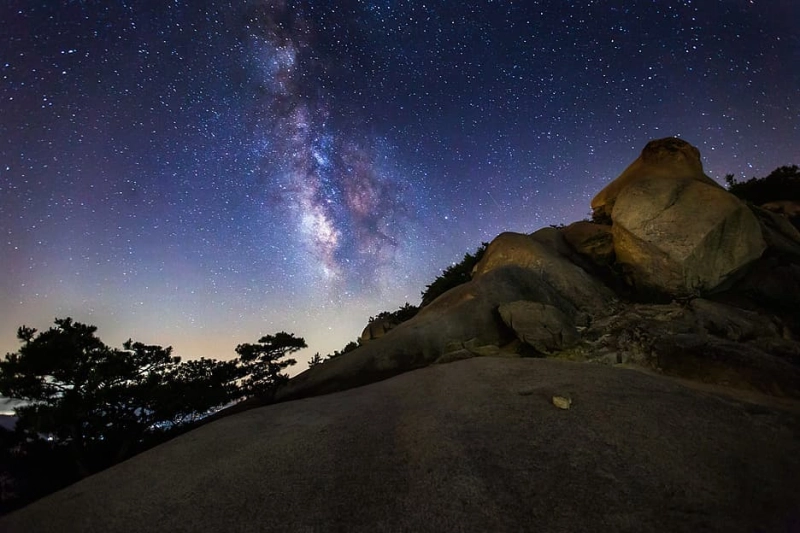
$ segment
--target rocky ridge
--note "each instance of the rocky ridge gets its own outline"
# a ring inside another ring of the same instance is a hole
[[[670,375],[774,395],[800,399],[800,315],[795,307],[800,300],[800,235],[785,216],[742,202],[704,174],[698,149],[678,138],[668,138],[649,142],[635,161],[593,199],[594,221],[581,221],[562,228],[545,228],[530,234],[504,233],[495,238],[474,270],[472,280],[445,293],[406,322],[363,332],[361,347],[345,356],[315,367],[291,380],[277,397],[285,400],[341,390],[424,366],[478,356],[543,356],[614,365],[632,365]]]

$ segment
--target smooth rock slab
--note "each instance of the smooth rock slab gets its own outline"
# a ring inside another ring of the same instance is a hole
[[[378,383],[340,393],[260,408],[211,423],[1,519],[0,532],[289,531],[293,532],[460,531],[726,532],[791,531],[800,525],[800,456],[797,442],[800,414],[741,402],[686,388],[667,379],[622,369],[550,360],[477,358],[418,370]],[[569,396],[574,402],[568,411],[552,407],[553,395]]]

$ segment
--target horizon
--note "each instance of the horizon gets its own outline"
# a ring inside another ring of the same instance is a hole
[[[135,6],[35,6],[11,2],[0,8],[5,55],[0,63],[0,128],[8,140],[0,146],[0,213],[4,278],[0,285],[0,350],[16,352],[16,329],[23,324],[45,331],[58,316],[97,326],[97,335],[112,348],[128,339],[171,347],[180,358],[233,359],[235,346],[283,330],[307,340],[290,375],[302,372],[313,353],[331,354],[359,336],[370,316],[420,302],[420,292],[446,267],[503,231],[525,232],[586,218],[591,198],[619,175],[652,139],[679,136],[699,149],[705,173],[721,184],[729,172],[739,179],[765,176],[777,167],[800,163],[800,71],[789,69],[800,47],[792,22],[800,17],[800,5],[721,0],[697,4],[638,5],[619,10],[587,2],[554,6],[481,4],[384,6],[347,2],[339,11],[317,2],[267,3],[260,9],[211,1],[205,6],[147,1]]]

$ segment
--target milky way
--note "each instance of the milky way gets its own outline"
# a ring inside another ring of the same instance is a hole
[[[279,189],[273,209],[286,209],[290,213],[301,240],[312,257],[312,263],[332,286],[350,291],[374,288],[393,259],[409,214],[402,206],[409,200],[404,194],[407,187],[391,169],[379,142],[366,140],[362,132],[346,127],[332,125],[330,96],[318,83],[317,75],[338,67],[331,62],[313,57],[312,41],[316,32],[312,23],[288,8],[285,2],[264,3],[252,11],[246,28],[260,95],[253,107],[256,134],[261,147],[259,155],[264,158],[261,168],[266,182]]]
[[[6,0],[0,6],[0,350],[15,350],[17,326],[46,327],[57,316],[96,324],[104,341],[116,346],[128,338],[171,346],[183,357],[233,357],[235,345],[284,329],[305,338],[312,353],[330,353],[357,337],[369,316],[420,300],[420,292],[444,268],[503,231],[525,232],[586,217],[592,196],[619,174],[651,139],[678,135],[700,148],[706,173],[713,178],[764,176],[778,166],[800,162],[800,33],[800,3],[793,0],[694,0],[623,2],[607,0],[386,2],[365,0],[319,0],[46,2]]]

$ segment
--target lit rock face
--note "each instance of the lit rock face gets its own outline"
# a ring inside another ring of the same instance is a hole
[[[536,279],[536,285],[540,285],[545,289],[539,289],[542,293],[539,297],[526,299],[555,306],[573,319],[581,312],[603,313],[614,299],[611,292],[584,270],[574,263],[569,256],[571,250],[558,229],[546,228],[529,235],[507,232],[501,234],[490,243],[481,261],[476,266],[473,280],[477,281],[491,272],[512,272],[517,269],[525,273],[526,277]]]
[[[622,174],[603,189],[592,199],[591,206],[595,217],[606,218],[610,217],[617,198],[622,190],[641,179],[649,177],[655,177],[669,179],[690,179],[702,182],[710,186],[722,189],[719,185],[710,178],[704,175],[699,151],[694,146],[678,138],[667,138],[658,140],[650,141],[645,147],[639,157],[624,170]]]
[[[679,297],[708,294],[733,279],[764,252],[766,246],[758,220],[746,205],[703,174],[698,150],[680,139],[671,138],[649,142],[642,155],[592,201],[595,213],[610,214],[617,263],[623,268],[628,282],[638,290],[657,292]]]

